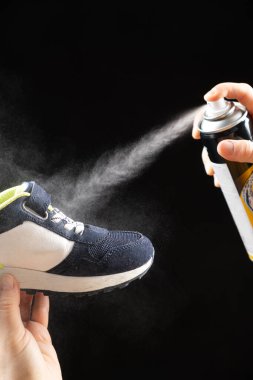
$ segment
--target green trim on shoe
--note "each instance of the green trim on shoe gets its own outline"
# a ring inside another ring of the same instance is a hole
[[[8,189],[0,193],[0,210],[1,210],[17,199],[24,196],[30,196],[30,193],[24,191],[24,189],[27,187],[23,184],[16,186]]]

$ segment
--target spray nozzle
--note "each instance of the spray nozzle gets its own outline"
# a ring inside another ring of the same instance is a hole
[[[215,112],[218,112],[222,110],[227,106],[226,102],[224,98],[222,98],[215,101],[208,101],[207,103],[210,108]]]
[[[205,112],[205,117],[208,119],[215,119],[227,114],[228,110],[230,110],[231,106],[232,106],[231,102],[226,101],[224,98],[221,98],[216,101],[208,101],[207,104]]]

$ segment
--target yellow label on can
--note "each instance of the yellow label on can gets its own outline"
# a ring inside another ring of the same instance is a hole
[[[240,198],[243,204],[245,210],[252,226],[253,226],[253,165],[241,175],[236,181],[239,186],[240,183],[241,187]]]

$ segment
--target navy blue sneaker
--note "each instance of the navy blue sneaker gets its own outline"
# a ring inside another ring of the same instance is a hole
[[[87,294],[110,290],[117,287],[123,287],[133,280],[142,277],[148,270],[152,264],[154,256],[154,249],[149,239],[138,232],[122,231],[113,231],[87,224],[74,221],[52,206],[50,195],[32,180],[6,190],[0,193],[0,275],[4,273],[12,273],[20,283],[20,288],[25,290],[29,293],[33,294],[39,291],[45,294],[58,293],[64,293]]]

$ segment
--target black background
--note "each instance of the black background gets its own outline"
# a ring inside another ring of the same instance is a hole
[[[108,150],[135,141],[144,134],[182,112],[203,103],[203,95],[217,83],[225,81],[252,83],[251,39],[252,35],[252,8],[247,0],[221,8],[221,2],[206,3],[200,7],[184,3],[162,6],[155,3],[138,7],[120,3],[115,6],[106,3],[93,5],[66,3],[54,1],[10,1],[0,7],[0,97],[1,139],[5,145],[0,162],[6,162],[11,151],[13,164],[25,168],[36,174],[53,175],[68,165],[72,165],[73,171],[89,159],[95,159]],[[155,263],[144,278],[121,290],[91,297],[77,298],[70,296],[65,298],[51,297],[50,332],[61,363],[64,379],[80,379],[103,372],[108,376],[130,376],[165,373],[166,377],[174,379],[189,375],[206,379],[217,377],[247,379],[253,376],[252,362],[253,336],[253,267],[245,251],[220,190],[213,187],[212,179],[206,176],[201,161],[201,143],[193,140],[190,133],[163,151],[159,156],[139,177],[120,187],[107,203],[93,213],[89,211],[90,222],[112,228],[138,230],[150,237],[156,249]],[[1,188],[15,184],[14,176],[10,170],[1,174]]]

